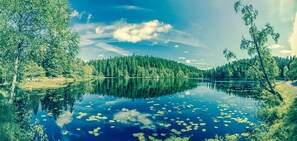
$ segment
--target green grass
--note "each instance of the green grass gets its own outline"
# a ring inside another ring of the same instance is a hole
[[[53,88],[57,88],[66,87],[68,82],[74,82],[74,79],[70,78],[66,78],[62,77],[54,78],[43,77],[41,78],[33,78],[32,80],[28,80],[24,81],[23,82],[19,84],[19,87],[23,89],[38,89]]]
[[[90,81],[94,79],[105,79],[100,77],[96,78],[72,78],[58,77],[54,78],[44,77],[40,77],[38,78],[34,78],[31,80],[26,80],[20,83],[19,84],[18,86],[22,89],[50,89],[66,87],[69,83],[75,82]]]

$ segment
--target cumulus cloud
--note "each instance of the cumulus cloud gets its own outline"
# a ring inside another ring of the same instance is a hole
[[[114,114],[114,120],[118,120],[120,122],[124,124],[135,125],[139,125],[141,129],[155,129],[156,127],[153,123],[151,119],[148,118],[152,115],[149,114],[141,113],[136,110],[124,110],[126,111],[122,111],[116,114]]]
[[[113,38],[119,40],[119,41],[130,42],[134,43],[139,42],[143,40],[147,40],[154,39],[158,37],[160,33],[165,33],[169,31],[173,27],[169,24],[165,24],[157,20],[153,20],[153,21],[146,22],[139,24],[127,24],[118,28],[113,34]]]
[[[278,49],[283,48],[285,47],[279,44],[276,44],[268,46],[268,48],[273,49]]]
[[[74,31],[79,33],[81,38],[81,45],[85,45],[86,41],[90,44],[89,40],[96,40],[95,42],[102,39],[105,39],[130,42],[135,43],[144,40],[150,40],[152,41],[151,45],[174,43],[173,47],[177,48],[181,46],[177,44],[180,44],[193,47],[205,47],[205,45],[198,40],[191,36],[191,35],[184,32],[173,29],[171,25],[162,23],[157,20],[153,20],[153,21],[136,24],[129,24],[124,20],[120,20],[108,25],[100,23],[93,23],[77,24],[72,27]],[[91,34],[89,33],[86,32],[91,32]]]
[[[129,42],[134,43],[139,42],[145,40],[149,41],[151,46],[166,44],[170,45],[176,48],[183,46],[200,47],[204,45],[198,40],[197,40],[189,34],[181,31],[175,30],[170,24],[166,24],[157,20],[150,21],[136,24],[127,23],[124,19],[117,21],[110,24],[100,23],[91,23],[77,24],[73,25],[72,30],[80,34],[80,45],[81,49],[82,58],[102,58],[102,56],[98,56],[98,54],[105,54],[106,58],[106,52],[110,52],[125,56],[133,54],[121,47],[119,47],[109,44],[112,42]],[[100,52],[94,53],[91,56],[93,57],[87,57],[87,52],[91,49],[95,51],[96,47],[102,48]],[[74,12],[73,15],[77,15],[78,12]],[[89,19],[93,18],[90,14]],[[189,53],[186,50],[185,53]]]
[[[291,47],[291,51],[293,55],[297,55],[297,14],[296,12],[295,19],[295,20],[293,24],[293,29],[288,41],[289,41],[289,43]]]

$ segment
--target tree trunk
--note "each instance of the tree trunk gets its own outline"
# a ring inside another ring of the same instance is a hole
[[[276,95],[279,99],[279,100],[283,101],[283,99],[281,95],[277,92],[274,89],[269,79],[266,71],[264,65],[262,56],[260,50],[260,48],[256,39],[254,29],[252,32],[252,36],[256,49],[257,53],[259,57],[260,65],[262,69],[264,76],[265,79],[268,85],[270,90],[269,90],[272,94]]]
[[[17,53],[14,63],[14,67],[13,78],[11,86],[10,99],[9,103],[12,103],[14,97],[16,84],[17,84],[17,80],[18,70],[19,60],[19,56]]]

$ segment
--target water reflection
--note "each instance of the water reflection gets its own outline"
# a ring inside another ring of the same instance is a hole
[[[259,92],[262,90],[259,83],[251,81],[245,82],[247,81],[234,81],[236,82],[228,81],[217,81],[215,82],[210,82],[205,84],[208,86],[208,87],[217,91],[223,92],[230,95],[240,96],[241,97],[248,98],[259,99]]]
[[[129,124],[140,124],[142,125],[141,129],[151,129],[157,126],[151,121],[163,113],[164,115],[164,110],[156,108],[156,114],[153,114],[146,110],[144,114],[132,108],[134,107],[141,106],[152,101],[152,98],[160,99],[160,97],[167,96],[163,101],[176,101],[178,105],[187,108],[189,105],[190,109],[194,105],[190,104],[186,105],[185,101],[179,104],[177,100],[179,97],[171,97],[170,95],[184,92],[186,96],[192,88],[193,89],[199,86],[203,86],[232,95],[249,98],[256,98],[258,97],[254,94],[257,86],[252,83],[228,83],[218,82],[214,83],[201,80],[185,79],[110,79],[100,80],[100,81],[76,83],[71,84],[64,88],[36,90],[24,90],[18,89],[16,95],[14,106],[5,107],[1,107],[1,113],[5,112],[5,109],[14,108],[13,112],[6,112],[9,115],[2,115],[1,118],[9,117],[13,120],[9,121],[1,120],[0,123],[9,122],[17,124],[19,134],[29,129],[35,123],[33,122],[31,116],[42,117],[37,119],[46,121],[46,117],[55,121],[60,128],[72,121],[65,121],[73,116],[78,116],[85,113],[74,114],[75,110],[85,111],[88,106],[94,104],[85,102],[85,99],[91,97],[96,96],[113,98],[109,101],[104,101],[105,105],[118,101],[124,101],[123,99],[137,100],[135,105],[126,105],[131,109],[122,109],[123,107],[119,107],[123,111],[114,113],[113,114],[114,118],[110,121],[116,120],[120,123],[130,123],[124,120],[129,116],[142,121],[132,122]],[[37,137],[31,135],[37,132],[32,130],[32,134],[28,135],[24,134],[23,138],[27,137],[28,141]],[[9,130],[5,130],[2,134],[16,134]],[[75,108],[75,106],[78,102],[83,104],[84,108],[80,107]],[[204,101],[198,101],[191,99],[186,100],[196,103]],[[59,136],[54,135],[53,139],[59,139]],[[139,99],[149,100],[151,101],[139,101]],[[173,102],[171,107],[176,107]],[[182,114],[181,110],[176,113]],[[108,107],[104,110],[107,110],[112,107]],[[193,122],[189,122],[192,124],[196,126]],[[85,138],[91,140],[93,138]],[[195,108],[194,111],[198,109],[200,108]],[[97,109],[101,109],[98,106]],[[88,97],[84,96],[89,95]]]

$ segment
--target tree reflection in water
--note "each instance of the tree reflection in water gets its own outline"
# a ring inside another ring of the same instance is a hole
[[[199,85],[204,85],[215,90],[242,97],[247,97],[258,98],[255,94],[257,84],[253,83],[237,83],[207,82],[202,80],[188,79],[119,79],[113,78],[115,79],[107,79],[90,82],[71,83],[67,87],[54,89],[26,90],[17,89],[16,96],[13,105],[8,105],[5,98],[1,98],[1,105],[0,109],[2,114],[0,116],[0,131],[1,137],[5,140],[32,140],[36,139],[41,140],[45,136],[39,133],[42,132],[42,127],[37,123],[33,123],[30,120],[32,114],[36,115],[39,109],[48,113],[53,118],[56,120],[64,111],[68,111],[72,113],[74,109],[74,103],[77,101],[82,101],[84,94],[109,96],[119,98],[134,99],[151,98],[174,94],[195,88]]]

